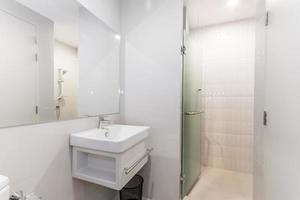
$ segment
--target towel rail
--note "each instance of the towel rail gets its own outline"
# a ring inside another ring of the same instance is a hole
[[[148,157],[153,150],[153,148],[149,148],[151,149],[147,149],[145,154],[139,159],[133,163],[130,167],[126,168],[124,168],[125,173],[126,175],[130,173],[133,169],[135,169],[136,166],[144,160],[144,158]]]

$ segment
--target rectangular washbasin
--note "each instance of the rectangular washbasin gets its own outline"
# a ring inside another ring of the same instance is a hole
[[[70,145],[83,148],[114,153],[121,153],[125,151],[145,139],[149,136],[149,127],[139,126],[117,125],[111,125],[103,127],[105,129],[93,129],[77,133],[71,134],[70,141]]]

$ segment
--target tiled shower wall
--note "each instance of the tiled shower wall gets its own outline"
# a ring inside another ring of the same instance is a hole
[[[192,49],[195,64],[202,68],[202,89],[201,100],[202,108],[205,112],[201,122],[202,126],[201,135],[202,146],[201,153],[201,161],[203,165],[244,172],[253,172],[253,120],[254,98],[254,64],[255,42],[255,24],[254,20],[245,20],[226,24],[211,26],[191,31]]]

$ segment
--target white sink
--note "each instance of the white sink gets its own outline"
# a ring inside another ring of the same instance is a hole
[[[115,153],[121,153],[127,150],[136,144],[145,139],[149,136],[149,127],[138,126],[116,125],[105,126],[105,129],[96,129],[88,130],[83,132],[71,134],[70,141],[71,146],[73,146],[100,151]]]

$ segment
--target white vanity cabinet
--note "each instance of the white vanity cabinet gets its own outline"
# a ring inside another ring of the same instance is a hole
[[[107,129],[96,129],[74,134],[71,135],[72,157],[72,173],[74,178],[80,179],[113,189],[117,190],[121,190],[129,181],[148,161],[151,150],[148,145],[147,139],[149,135],[149,128],[147,127],[126,126],[120,125],[112,125],[105,128]]]

